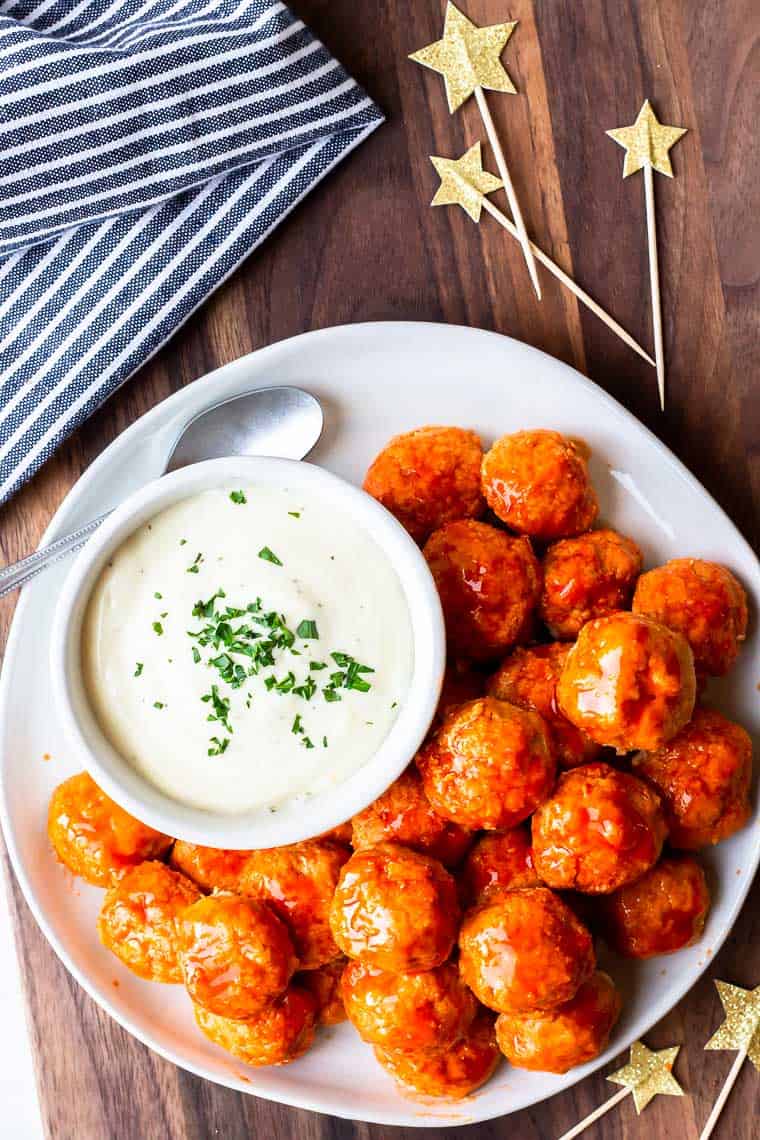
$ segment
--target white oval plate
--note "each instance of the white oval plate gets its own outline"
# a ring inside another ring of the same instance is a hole
[[[727,564],[748,587],[753,611],[751,634],[731,678],[712,689],[709,698],[758,737],[760,717],[756,686],[760,678],[760,650],[754,616],[760,592],[760,567],[751,549],[718,506],[672,454],[613,399],[568,366],[532,348],[499,335],[452,326],[405,323],[379,323],[343,327],[302,335],[237,360],[173,395],[125,431],[87,470],[63,503],[45,535],[50,540],[120,502],[132,490],[161,472],[166,449],[178,426],[210,404],[256,386],[293,383],[314,393],[324,405],[327,429],[311,459],[358,483],[371,459],[392,434],[427,423],[456,424],[479,430],[485,440],[524,427],[550,427],[586,439],[593,451],[591,467],[605,521],[638,540],[649,566],[677,555],[699,555]],[[99,944],[94,924],[103,892],[72,881],[52,855],[45,832],[47,802],[53,787],[73,771],[52,713],[47,641],[53,610],[68,565],[53,567],[27,587],[16,611],[5,658],[0,699],[1,812],[4,831],[13,866],[35,917],[60,958],[93,998],[132,1034],[172,1062],[222,1085],[292,1105],[349,1118],[392,1125],[439,1127],[488,1119],[524,1108],[556,1093],[611,1060],[661,1018],[693,984],[730,931],[760,858],[760,831],[757,818],[733,838],[705,855],[714,886],[714,903],[702,941],[676,955],[634,965],[611,960],[609,968],[626,993],[625,1011],[608,1050],[593,1063],[560,1078],[502,1067],[483,1089],[462,1103],[424,1102],[401,1094],[347,1024],[320,1033],[317,1046],[298,1062],[281,1068],[250,1070],[208,1042],[195,1027],[183,989],[139,981]]]

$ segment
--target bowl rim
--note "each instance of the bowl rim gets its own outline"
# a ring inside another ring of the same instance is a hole
[[[241,850],[279,846],[318,836],[335,828],[377,799],[408,765],[425,738],[437,708],[446,661],[444,620],[436,587],[421,550],[394,516],[364,491],[322,467],[303,461],[257,456],[232,456],[199,462],[154,479],[124,500],[102,524],[78,555],[67,576],[55,610],[51,633],[50,663],[53,700],[67,741],[84,767],[108,796],[139,820],[172,837],[207,846]],[[136,529],[171,505],[201,491],[239,486],[243,483],[307,488],[357,521],[388,558],[396,572],[406,601],[412,633],[413,659],[411,680],[396,719],[375,754],[342,782],[308,798],[288,801],[272,813],[265,807],[239,814],[209,811],[179,802],[160,790],[122,758],[103,733],[86,696],[81,669],[81,629],[87,605],[104,563]]]

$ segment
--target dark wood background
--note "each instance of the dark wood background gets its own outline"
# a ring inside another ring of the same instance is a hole
[[[520,19],[504,59],[521,94],[491,98],[529,230],[537,241],[647,346],[651,342],[642,180],[621,178],[622,153],[602,132],[632,122],[645,96],[651,98],[663,121],[690,128],[673,153],[675,180],[656,180],[668,384],[667,412],[657,412],[655,374],[543,272],[544,304],[533,296],[517,245],[485,215],[479,229],[459,209],[428,209],[436,183],[428,154],[458,155],[483,133],[474,104],[450,118],[440,78],[406,61],[407,54],[440,36],[443,0],[293,0],[293,6],[384,108],[389,121],[314,192],[155,359],[102,409],[0,514],[1,555],[10,561],[33,549],[62,496],[96,455],[142,412],[193,378],[258,346],[313,328],[368,319],[421,319],[479,326],[514,335],[570,362],[608,390],[666,441],[707,486],[752,542],[760,536],[760,412],[758,303],[760,291],[760,24],[756,0],[472,0],[462,5],[478,24]],[[14,911],[46,1131],[55,1140],[242,1140],[261,1135],[318,1140],[407,1140],[413,1131],[354,1124],[285,1108],[216,1087],[169,1065],[132,1039],[93,1004],[58,962],[31,917],[5,859],[10,903]],[[760,891],[757,887],[716,963],[677,1008],[647,1036],[652,1047],[683,1043],[676,1072],[690,1096],[656,1099],[640,1121],[628,1099],[589,1134],[609,1139],[665,1135],[695,1140],[733,1057],[701,1048],[721,1016],[711,977],[748,985],[760,984]],[[551,1140],[604,1100],[612,1090],[600,1074],[530,1111],[469,1129],[468,1137]],[[758,1136],[760,1074],[745,1064],[716,1136],[745,1140]],[[0,610],[5,635],[13,603]],[[0,1132],[12,1139],[12,1121],[3,1120]]]

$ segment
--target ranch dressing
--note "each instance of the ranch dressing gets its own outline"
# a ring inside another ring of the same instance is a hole
[[[114,748],[161,791],[186,804],[223,813],[240,813],[320,792],[345,780],[376,753],[392,725],[408,689],[413,663],[411,624],[404,594],[394,569],[373,539],[350,519],[306,495],[279,488],[250,486],[206,491],[175,504],[141,527],[118,549],[100,575],[88,605],[83,626],[82,655],[85,685],[96,719]]]

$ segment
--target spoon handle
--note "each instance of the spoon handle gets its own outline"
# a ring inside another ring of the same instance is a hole
[[[0,597],[24,585],[32,578],[50,565],[83,546],[94,532],[111,512],[109,511],[92,520],[75,531],[55,540],[27,557],[9,565],[0,570]]]

